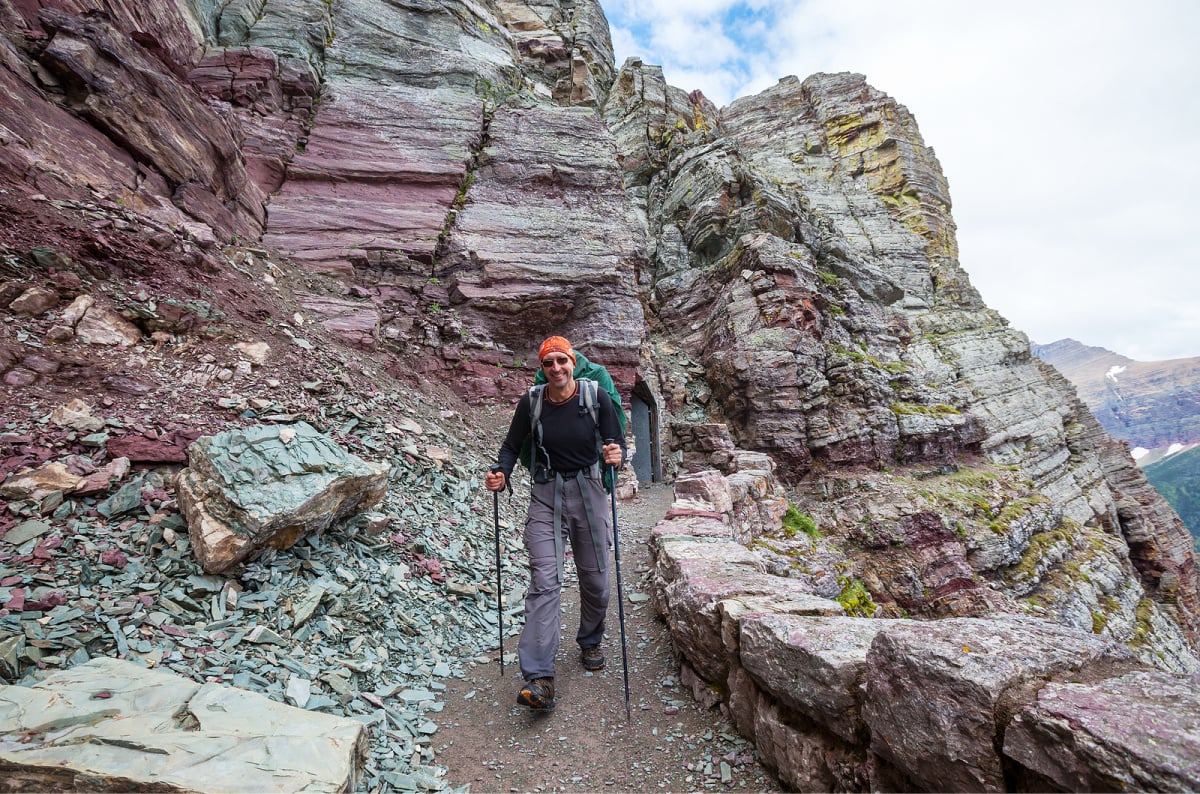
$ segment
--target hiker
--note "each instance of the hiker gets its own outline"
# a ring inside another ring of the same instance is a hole
[[[574,378],[577,355],[565,338],[553,335],[542,343],[538,355],[547,384],[533,387],[518,403],[506,437],[499,452],[497,465],[485,477],[485,488],[496,492],[506,487],[527,437],[533,437],[531,464],[531,498],[523,539],[530,559],[530,582],[525,604],[525,624],[517,647],[524,683],[518,695],[517,702],[538,711],[554,708],[554,661],[560,642],[560,599],[563,576],[563,537],[569,539],[579,580],[580,616],[577,637],[583,668],[593,671],[603,669],[606,661],[600,649],[609,597],[608,557],[613,535],[602,471],[605,465],[622,466],[625,455],[625,442],[611,396],[591,380]]]

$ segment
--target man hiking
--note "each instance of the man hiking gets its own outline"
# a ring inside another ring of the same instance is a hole
[[[608,555],[613,535],[602,471],[606,465],[621,466],[625,458],[625,442],[611,396],[591,380],[575,378],[576,354],[567,340],[555,335],[543,341],[538,355],[546,383],[532,388],[519,400],[495,467],[485,478],[485,488],[495,492],[506,487],[526,439],[532,437],[531,496],[523,539],[530,559],[530,581],[525,603],[525,624],[517,647],[524,682],[516,701],[537,711],[555,708],[554,661],[560,642],[560,599],[563,576],[563,537],[570,542],[578,575],[580,595],[580,618],[576,640],[581,649],[581,663],[586,670],[601,670],[606,662],[600,649],[609,597]]]

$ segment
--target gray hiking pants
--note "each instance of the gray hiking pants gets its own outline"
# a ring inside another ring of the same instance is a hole
[[[525,527],[524,540],[530,561],[530,582],[525,603],[525,623],[518,646],[521,671],[526,680],[554,676],[554,660],[560,644],[561,617],[560,612],[564,538],[570,543],[578,576],[580,595],[580,618],[576,641],[582,647],[599,644],[603,635],[610,588],[607,563],[612,531],[607,494],[600,479],[582,476],[565,479],[558,475],[554,481],[532,484],[532,496]],[[556,540],[556,501],[558,508],[560,529]],[[595,526],[595,534],[589,519],[589,511]]]

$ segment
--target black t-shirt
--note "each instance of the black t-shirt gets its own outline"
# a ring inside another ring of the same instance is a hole
[[[561,405],[554,405],[543,395],[540,421],[542,428],[542,447],[548,455],[551,468],[559,472],[572,471],[589,467],[598,461],[596,427],[589,412],[584,406],[581,394]],[[509,478],[518,460],[519,451],[532,430],[530,398],[527,392],[517,404],[509,430],[500,450],[497,462]],[[612,439],[621,446],[624,460],[625,444],[609,393],[598,387],[596,398],[601,439]],[[546,462],[543,453],[534,445],[533,462]]]

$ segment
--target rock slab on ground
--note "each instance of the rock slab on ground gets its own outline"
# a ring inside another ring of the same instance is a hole
[[[366,729],[359,721],[297,709],[235,687],[199,683],[176,675],[111,658],[96,658],[85,664],[53,674],[34,686],[0,687],[0,772],[6,790],[99,790],[333,792],[354,790],[366,753]]]

